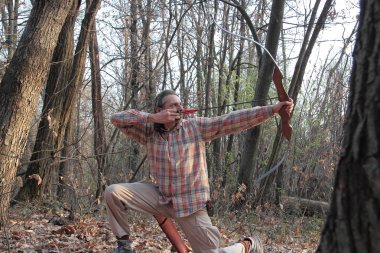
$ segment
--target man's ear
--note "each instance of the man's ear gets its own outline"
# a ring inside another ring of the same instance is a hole
[[[156,107],[155,109],[155,113],[157,113],[161,111],[163,109],[159,107]]]

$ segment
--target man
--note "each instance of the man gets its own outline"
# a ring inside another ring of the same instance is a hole
[[[127,209],[173,218],[181,228],[189,241],[194,253],[263,253],[263,247],[258,237],[248,237],[241,242],[225,248],[219,248],[220,236],[218,229],[212,225],[206,209],[206,202],[210,199],[210,195],[206,159],[205,143],[221,136],[240,132],[262,123],[269,119],[283,107],[290,113],[293,108],[293,102],[280,102],[274,105],[241,110],[232,112],[222,116],[210,118],[198,117],[187,119],[182,119],[181,114],[182,106],[181,101],[174,91],[167,90],[160,93],[155,100],[155,113],[152,114],[135,110],[128,110],[114,114],[111,118],[112,123],[130,138],[138,141],[146,148],[150,171],[154,183],[129,183],[115,184],[106,188],[104,195],[111,228],[118,239],[118,247],[115,252],[120,253],[133,252],[129,238],[130,228],[127,217]]]

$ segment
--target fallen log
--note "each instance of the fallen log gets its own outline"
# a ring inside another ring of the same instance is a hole
[[[306,214],[307,215],[322,214],[326,214],[329,208],[329,203],[327,202],[320,201],[302,198],[286,196],[282,196],[284,197],[281,197],[281,205],[282,203],[284,209],[287,210],[294,211],[298,213],[301,212]]]

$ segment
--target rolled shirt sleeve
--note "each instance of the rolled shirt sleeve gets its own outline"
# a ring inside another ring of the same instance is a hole
[[[131,109],[132,110],[128,110],[116,113],[111,116],[111,123],[118,128],[125,134],[129,137],[140,142],[142,144],[146,144],[146,140],[148,125],[147,121],[148,119],[149,113],[135,110]]]
[[[257,107],[235,111],[228,114],[216,117],[210,118],[199,118],[199,124],[201,133],[204,141],[210,141],[217,138],[222,136],[240,132],[246,130],[262,123],[266,121],[271,118],[274,114],[273,113],[272,106],[263,106],[261,107]]]

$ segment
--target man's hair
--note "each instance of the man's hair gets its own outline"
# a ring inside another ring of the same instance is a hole
[[[178,96],[175,91],[171,90],[165,90],[161,92],[160,92],[156,97],[154,101],[154,109],[153,107],[154,112],[156,112],[156,108],[162,108],[164,105],[164,98],[169,95],[174,95]]]

